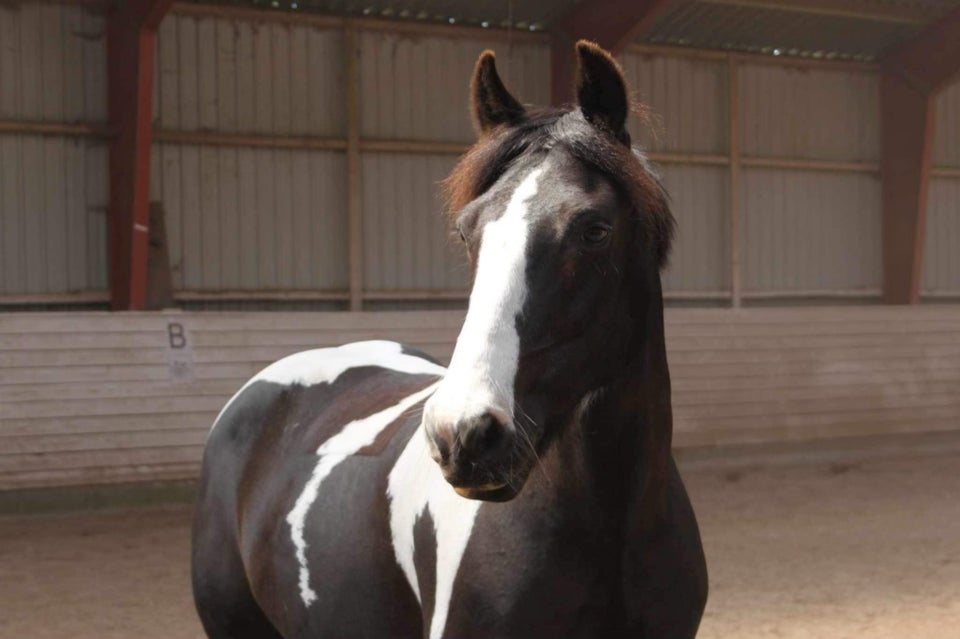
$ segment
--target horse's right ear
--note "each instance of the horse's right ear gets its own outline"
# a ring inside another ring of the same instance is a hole
[[[578,101],[585,118],[594,125],[607,130],[628,147],[630,145],[630,137],[625,127],[629,106],[628,94],[623,74],[616,60],[606,51],[590,41],[581,40],[576,43],[578,66],[576,85]]]
[[[525,109],[507,90],[497,72],[494,53],[487,49],[480,56],[476,64],[470,86],[471,112],[475,130],[480,135],[501,124],[512,125],[517,124],[525,118]]]

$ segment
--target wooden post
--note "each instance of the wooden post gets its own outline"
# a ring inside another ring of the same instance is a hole
[[[108,14],[107,25],[108,106],[111,126],[117,133],[111,144],[109,157],[110,189],[108,244],[109,248],[111,307],[115,310],[136,310],[144,308],[146,297],[147,254],[149,223],[149,168],[152,121],[152,96],[154,67],[155,29],[174,0],[127,0]]]
[[[361,188],[359,100],[359,45],[357,31],[353,26],[344,30],[344,50],[346,73],[347,143],[348,199],[349,253],[349,273],[350,311],[362,311],[363,296],[363,240]]]
[[[728,54],[727,59],[728,91],[728,143],[729,163],[728,180],[729,198],[728,203],[729,209],[731,304],[734,308],[740,308],[742,301],[741,247],[740,209],[740,170],[741,162],[739,144],[739,93],[738,62],[734,55]]]

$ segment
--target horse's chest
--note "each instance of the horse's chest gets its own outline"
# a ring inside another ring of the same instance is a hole
[[[374,601],[385,622],[402,617],[418,605],[427,638],[466,636],[482,627],[497,636],[510,636],[515,628],[554,627],[565,636],[576,636],[576,628],[594,628],[604,620],[607,602],[602,565],[582,535],[558,534],[544,520],[550,510],[529,509],[519,502],[488,504],[461,498],[448,485],[428,453],[422,431],[404,426],[397,434],[396,447],[390,445],[382,457],[353,457],[349,454],[398,417],[400,409],[419,400],[420,393],[399,403],[396,416],[390,408],[361,422],[365,437],[353,436],[350,427],[324,444],[303,473],[302,489],[289,496],[287,517],[262,517],[276,525],[253,536],[261,541],[262,551],[248,554],[274,560],[254,562],[267,570],[260,595],[273,590],[274,607],[287,609],[294,599],[311,628],[351,620],[374,624],[372,635],[380,632],[367,607]]]
[[[392,470],[389,483],[392,541],[396,558],[419,599],[430,638],[466,636],[482,628],[490,636],[508,636],[525,628],[554,628],[564,636],[576,636],[580,629],[589,629],[585,636],[596,636],[596,630],[608,623],[616,582],[615,553],[601,547],[593,536],[555,531],[556,522],[549,512],[525,510],[520,503],[495,504],[465,500],[454,494],[431,463],[423,464],[422,438],[414,436]]]

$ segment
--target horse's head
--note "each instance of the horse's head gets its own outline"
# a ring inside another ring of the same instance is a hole
[[[493,53],[485,52],[478,60],[471,84],[472,116],[481,138],[447,179],[449,213],[473,266],[473,283],[468,312],[446,376],[425,407],[424,424],[432,453],[448,481],[465,497],[502,501],[518,495],[536,461],[595,392],[609,385],[635,363],[644,341],[645,316],[662,305],[659,274],[668,252],[673,223],[664,191],[640,154],[632,150],[625,124],[629,105],[624,78],[614,59],[592,43],[578,42],[577,107],[533,111],[525,108],[506,90],[496,71]]]

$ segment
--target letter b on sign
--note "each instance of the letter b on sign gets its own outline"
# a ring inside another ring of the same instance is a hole
[[[194,379],[194,365],[192,348],[186,327],[180,322],[168,322],[166,326],[167,330],[166,348],[168,359],[168,375],[171,380],[180,381],[190,381]]]
[[[169,345],[171,349],[184,349],[187,345],[187,340],[182,323],[172,322],[167,325],[168,329]]]

